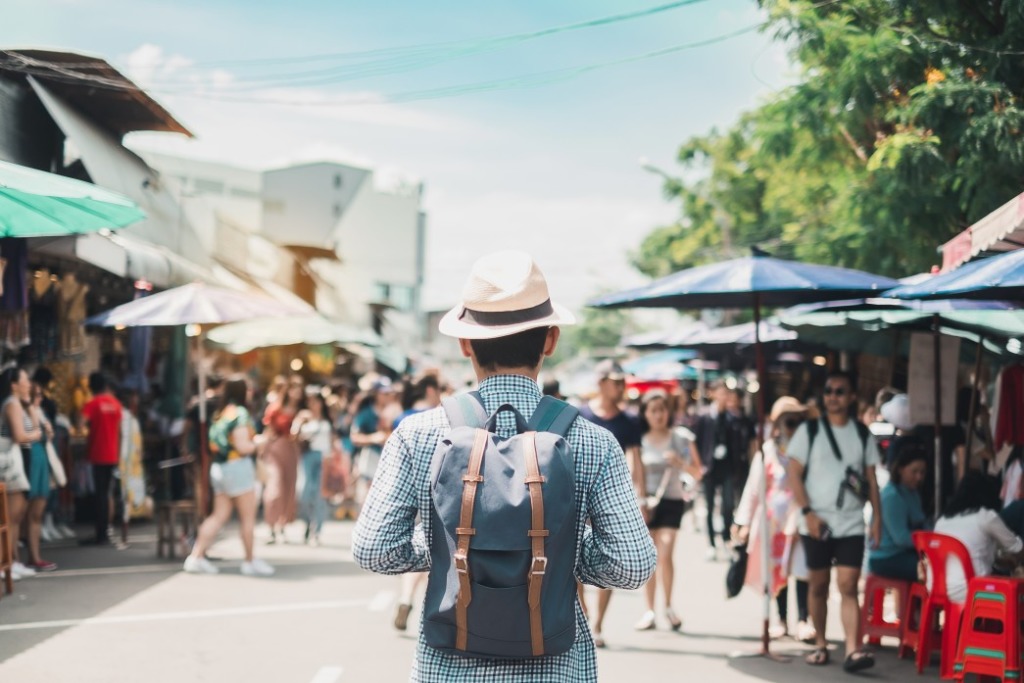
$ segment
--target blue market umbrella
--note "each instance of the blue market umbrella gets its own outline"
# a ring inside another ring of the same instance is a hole
[[[970,263],[955,270],[926,279],[915,284],[899,286],[884,293],[884,297],[900,299],[947,299],[960,298],[983,299],[1006,299],[1019,300],[1024,299],[1024,248]]]
[[[771,257],[756,248],[751,256],[686,269],[657,280],[645,286],[603,296],[591,301],[589,305],[602,308],[663,307],[682,309],[695,308],[753,308],[758,379],[761,390],[757,392],[757,441],[763,459],[761,447],[766,410],[764,397],[766,382],[764,351],[760,336],[762,306],[777,307],[811,302],[869,297],[896,286],[899,282],[889,278],[849,269],[796,262]],[[769,656],[769,634],[770,592],[767,543],[762,543],[762,573],[765,583],[761,655]],[[762,479],[761,500],[765,500],[765,483]],[[762,517],[762,529],[767,529],[767,519]]]

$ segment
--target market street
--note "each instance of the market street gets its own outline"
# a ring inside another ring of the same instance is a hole
[[[50,553],[62,565],[59,572],[19,582],[14,595],[0,599],[0,680],[124,683],[176,681],[265,681],[330,683],[334,681],[406,681],[415,645],[414,630],[400,635],[390,626],[399,579],[366,574],[353,565],[348,549],[351,522],[329,522],[324,548],[290,545],[258,548],[278,570],[272,579],[247,578],[238,574],[239,541],[231,529],[213,550],[224,573],[218,576],[188,575],[178,571],[179,564],[154,559],[152,527],[136,527],[128,550],[60,547]],[[677,582],[685,634],[676,635],[661,625],[657,632],[635,632],[632,626],[643,611],[641,593],[616,592],[605,626],[609,647],[598,655],[601,681],[624,681],[640,672],[657,680],[680,674],[723,683],[755,680],[786,681],[849,680],[836,663],[824,669],[811,668],[798,660],[783,664],[732,655],[758,650],[759,602],[747,592],[731,602],[724,599],[723,577],[727,564],[704,561],[704,536],[693,533],[687,517],[677,550]],[[892,646],[881,652],[873,678],[902,679],[914,675],[911,661],[897,661]],[[789,640],[774,643],[777,652],[802,654],[807,648]],[[829,632],[840,633],[834,618]]]

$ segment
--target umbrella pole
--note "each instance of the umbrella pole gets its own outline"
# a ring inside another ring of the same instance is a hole
[[[209,460],[207,426],[206,383],[206,371],[204,359],[203,342],[204,333],[197,334],[197,373],[199,397],[198,407],[199,417],[199,450],[200,454],[199,501],[200,517],[204,517],[210,512],[209,485]]]
[[[942,506],[942,439],[941,435],[942,419],[941,343],[940,322],[940,316],[936,313],[933,317],[933,348],[934,400],[934,451],[935,483],[934,506],[933,514],[935,519],[939,517]]]
[[[978,341],[976,363],[972,383],[972,388],[968,420],[968,426],[966,435],[965,452],[964,457],[965,463],[963,468],[965,473],[970,468],[971,464],[971,458],[979,395],[980,377],[982,369],[982,360],[983,356],[985,339],[984,335],[979,335]]]

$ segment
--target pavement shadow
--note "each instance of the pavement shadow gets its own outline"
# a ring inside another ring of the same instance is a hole
[[[787,662],[779,662],[759,656],[730,656],[728,663],[729,667],[748,676],[774,682],[784,680],[788,683],[816,683],[820,681],[849,681],[858,679],[875,680],[908,680],[917,676],[912,661],[898,659],[893,648],[878,649],[874,651],[876,666],[871,669],[852,675],[842,671],[842,648],[831,648],[831,663],[824,666],[812,666],[805,663],[804,658],[811,648],[795,646],[791,648],[773,648],[771,652],[789,658]]]

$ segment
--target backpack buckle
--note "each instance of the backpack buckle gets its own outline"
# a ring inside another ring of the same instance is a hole
[[[468,566],[467,555],[460,553],[454,553],[453,558],[457,572],[463,574],[468,574]]]
[[[543,575],[545,574],[548,561],[548,557],[543,556],[533,557],[533,562],[530,573],[533,575]]]

